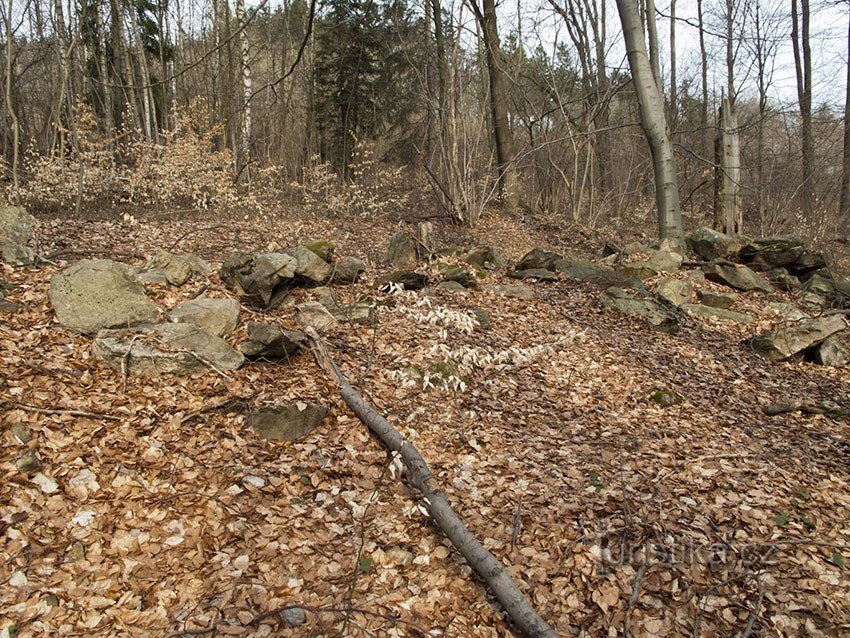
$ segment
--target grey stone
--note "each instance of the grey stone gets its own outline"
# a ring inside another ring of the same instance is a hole
[[[417,261],[417,245],[415,240],[410,233],[403,231],[398,231],[391,238],[384,261],[385,264],[398,268],[405,268],[415,265]]]
[[[805,252],[787,267],[793,275],[801,276],[812,272],[826,268],[828,265],[826,257],[823,253],[819,253]]]
[[[377,320],[373,304],[368,302],[364,302],[360,301],[351,303],[341,302],[335,297],[329,288],[322,287],[315,290],[318,300],[331,314],[339,323],[353,323],[368,326],[372,326],[376,324]]]
[[[623,253],[623,248],[613,242],[606,242],[602,250],[602,256],[604,257],[615,256]]]
[[[470,291],[461,284],[456,281],[451,280],[447,280],[437,284],[436,288],[449,292],[454,293],[465,295],[469,295]]]
[[[767,314],[775,317],[783,321],[797,322],[810,317],[804,312],[791,303],[779,302],[773,302],[766,305],[764,309]]]
[[[816,363],[820,365],[832,367],[844,367],[850,364],[850,352],[840,341],[836,336],[832,336],[823,341],[820,345],[813,349],[811,355],[811,359]]]
[[[293,607],[282,610],[280,614],[282,619],[285,624],[291,627],[299,626],[306,623],[306,615],[304,609],[299,607]]]
[[[693,295],[693,286],[690,281],[668,278],[663,278],[658,282],[657,289],[657,295],[661,298],[676,306],[690,302]]]
[[[338,284],[354,284],[365,270],[365,263],[361,260],[349,257],[346,257],[334,263],[333,268],[332,282]]]
[[[209,334],[197,326],[190,324],[173,323],[139,327],[136,331],[102,331],[92,343],[93,352],[98,359],[118,370],[124,369],[127,374],[154,376],[158,374],[189,374],[211,368],[221,371],[238,369],[244,362],[243,355],[217,336]]]
[[[21,305],[1,299],[0,300],[0,314],[15,314],[21,311],[23,308]]]
[[[166,287],[170,285],[167,274],[162,270],[156,269],[139,273],[139,280],[144,284]]]
[[[11,433],[20,444],[26,445],[34,438],[31,430],[19,422],[16,422],[11,425]]]
[[[296,247],[285,249],[283,253],[296,259],[295,276],[304,280],[314,283],[323,283],[329,280],[333,272],[333,267],[318,256],[315,252],[304,246],[296,246]]]
[[[399,286],[403,286],[405,290],[421,290],[427,285],[428,279],[427,275],[413,271],[404,270],[395,271],[376,280],[375,287],[384,291],[389,289],[388,284],[393,284]]]
[[[334,316],[319,302],[304,302],[296,306],[297,312],[295,318],[297,324],[303,329],[313,328],[319,332],[327,331],[337,326],[338,323]]]
[[[732,288],[744,291],[750,291],[757,290],[765,292],[772,292],[773,289],[770,283],[757,273],[745,266],[735,266],[715,264],[705,267],[705,275],[708,280],[728,286]]]
[[[443,275],[444,281],[453,281],[458,283],[466,288],[476,288],[478,285],[478,281],[473,271],[469,268],[458,266],[449,265],[443,269]]]
[[[753,349],[764,358],[770,361],[780,361],[818,345],[833,335],[847,329],[847,323],[841,315],[825,315],[817,318],[802,321],[792,326],[782,327],[754,338],[750,343]]]
[[[839,302],[840,305],[845,305],[850,299],[850,280],[843,279],[835,276],[830,270],[822,270],[811,274],[801,286],[802,290],[807,293],[813,293],[822,296],[824,299]]]
[[[492,322],[490,313],[486,310],[482,308],[472,308],[470,311],[475,318],[479,326],[483,330],[490,330],[492,326]]]
[[[234,287],[242,299],[256,306],[267,308],[276,308],[283,302],[294,282],[298,259],[292,255],[281,253],[267,253],[259,255],[241,253],[231,257],[222,264],[221,271],[222,279]]]
[[[71,330],[84,333],[92,333],[104,328],[126,327],[159,321],[159,310],[145,294],[144,288],[133,269],[125,264],[108,260],[83,260],[51,278],[49,293],[50,302],[60,323]]]
[[[634,274],[615,270],[608,266],[604,266],[585,261],[573,259],[562,259],[554,262],[553,267],[555,271],[563,274],[566,278],[577,281],[586,282],[606,287],[633,288],[644,289],[644,283]]]
[[[765,271],[763,274],[765,278],[771,283],[781,290],[790,291],[798,289],[800,286],[800,280],[795,276],[791,274],[784,268],[776,268]]]
[[[720,258],[725,258],[738,253],[742,246],[739,239],[706,227],[702,227],[697,229],[694,233],[687,238],[688,246],[699,256],[709,261]]]
[[[531,279],[539,281],[544,281],[551,282],[559,280],[559,276],[554,271],[538,268],[531,268],[533,269],[519,270],[514,270],[507,273],[509,277],[516,279]]]
[[[35,474],[42,470],[42,465],[35,450],[29,450],[20,457],[16,462],[16,467],[19,472],[30,475]]]
[[[15,266],[34,265],[38,258],[30,245],[34,240],[35,236],[34,229],[34,220],[24,208],[12,206],[0,206],[0,261]]]
[[[209,265],[199,257],[190,253],[177,254],[162,250],[156,250],[147,263],[140,269],[140,273],[151,272],[157,279],[164,275],[169,285],[181,286],[194,277],[205,277],[212,271]]]
[[[490,246],[482,246],[475,247],[459,256],[460,260],[464,262],[479,268],[490,269],[500,268],[506,265],[506,262],[498,250]]]
[[[299,331],[283,329],[279,326],[250,321],[247,325],[248,340],[239,345],[239,349],[246,357],[253,358],[265,357],[270,358],[276,358],[287,357],[296,353],[303,348],[307,340],[305,335]]]
[[[248,420],[250,426],[260,438],[268,440],[295,440],[303,438],[320,427],[328,412],[328,408],[324,406],[311,404],[294,404],[267,408],[262,408],[251,413]]]
[[[323,241],[319,240],[305,243],[304,246],[318,256],[322,260],[330,264],[333,260],[335,248],[335,243],[328,241]]]
[[[699,304],[688,304],[683,304],[682,308],[687,310],[692,313],[705,317],[712,317],[744,324],[752,322],[752,316],[722,308]]]
[[[173,322],[193,324],[216,336],[223,336],[234,331],[238,323],[241,307],[237,300],[229,298],[210,298],[200,297],[195,299],[182,302],[169,312],[169,317]]]
[[[758,270],[766,270],[791,264],[801,257],[804,251],[804,247],[801,238],[794,236],[788,235],[784,236],[766,237],[753,240],[744,246],[740,251],[740,255],[745,262],[749,263],[752,268]]]
[[[697,293],[700,301],[703,305],[715,308],[726,309],[730,309],[739,299],[739,295],[736,293],[716,293],[709,291],[702,291],[702,290]]]
[[[600,305],[624,314],[642,319],[655,329],[668,332],[674,332],[679,328],[679,322],[677,316],[670,310],[656,300],[638,297],[620,288],[610,287],[599,297]]]
[[[642,279],[650,278],[662,273],[673,272],[678,271],[683,261],[683,257],[678,253],[658,250],[660,251],[651,251],[649,259],[630,263],[622,266],[621,270],[628,274],[632,274],[636,277]]]
[[[523,256],[513,269],[519,271],[534,269],[538,269],[553,270],[554,262],[563,259],[563,255],[558,254],[553,252],[545,251],[539,248],[534,248]]]
[[[529,300],[534,298],[534,292],[529,286],[523,285],[490,285],[483,288],[484,291],[511,298],[515,298]]]

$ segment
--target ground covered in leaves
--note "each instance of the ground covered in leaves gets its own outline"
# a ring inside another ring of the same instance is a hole
[[[383,295],[370,289],[393,225],[354,220],[233,220],[219,223],[151,218],[118,222],[42,220],[42,251],[53,263],[38,270],[5,268],[1,277],[13,286],[8,298],[25,308],[0,320],[0,421],[2,428],[0,507],[0,631],[23,636],[498,636],[513,635],[509,624],[464,561],[429,520],[405,478],[337,396],[334,385],[307,352],[284,364],[250,363],[234,373],[127,379],[93,359],[90,340],[58,327],[46,298],[50,276],[83,256],[109,257],[136,265],[155,247],[195,252],[215,263],[235,251],[330,238],[340,254],[370,260],[363,283],[333,289],[342,301],[368,295],[385,301],[375,329],[347,325],[328,335],[332,354],[365,397],[419,448],[469,529],[503,561],[537,609],[564,636],[838,636],[850,633],[850,439],[850,418],[793,413],[767,418],[763,405],[804,400],[848,406],[850,372],[798,362],[768,365],[746,349],[744,340],[776,324],[761,308],[785,294],[747,294],[739,307],[757,319],[746,326],[690,316],[673,336],[598,307],[598,287],[564,281],[534,284],[534,299],[512,299],[479,290],[466,297],[445,291]],[[332,407],[323,427],[297,443],[259,440],[245,421],[251,409],[283,401],[318,402]],[[473,230],[438,229],[444,244],[482,242],[497,246],[511,259],[550,239],[521,225],[494,217]],[[214,275],[176,289],[150,288],[153,300],[164,310],[204,289],[207,296],[233,295]],[[274,321],[293,328],[291,307],[265,313],[244,308],[241,328],[228,340],[244,340],[246,319]],[[36,478],[18,471],[15,463],[31,448],[43,464]],[[493,327],[484,331],[473,321],[472,308],[489,310]],[[650,398],[659,391],[675,392],[683,401],[664,407]],[[426,373],[454,361],[453,383]],[[578,241],[563,237],[548,244],[568,254]],[[501,271],[491,274],[487,283],[512,283]],[[300,611],[305,610],[306,624],[289,627]]]

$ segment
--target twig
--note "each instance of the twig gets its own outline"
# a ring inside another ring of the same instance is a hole
[[[823,414],[831,416],[840,416],[838,417],[850,416],[850,411],[842,408],[834,408],[821,404],[814,404],[803,402],[793,402],[791,403],[769,404],[763,406],[763,411],[766,416],[775,416],[788,413],[799,412],[806,414],[819,415]]]
[[[168,252],[170,252],[184,239],[190,235],[197,232],[201,232],[218,229],[224,227],[224,225],[220,224],[218,225],[191,229],[180,236],[172,243],[168,249]]]
[[[123,356],[121,360],[122,387],[122,391],[125,395],[127,391],[127,383],[129,371],[129,367],[132,348],[139,335],[134,335],[129,344],[127,351]]]
[[[758,586],[759,594],[755,604],[754,608],[749,617],[741,638],[749,638],[753,631],[755,623],[758,618],[765,593],[764,585],[762,580],[758,577]]]
[[[636,573],[634,582],[632,592],[627,604],[625,620],[624,621],[624,634],[627,638],[631,638],[631,629],[630,625],[631,619],[631,613],[639,598],[640,592],[640,586],[647,569],[647,565],[644,564],[640,566]]]
[[[512,527],[511,539],[510,546],[512,550],[515,548],[518,535],[522,525],[521,515],[522,509],[522,502],[518,500],[515,510]]]
[[[87,418],[95,418],[116,421],[121,420],[121,417],[102,413],[95,413],[91,412],[67,409],[55,409],[41,408],[12,401],[4,398],[0,404],[1,405],[41,414],[56,415],[66,415]]]

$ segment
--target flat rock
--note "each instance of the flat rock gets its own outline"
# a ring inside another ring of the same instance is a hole
[[[508,277],[516,279],[525,280],[527,279],[540,281],[551,282],[558,281],[560,277],[556,272],[540,268],[530,268],[532,269],[520,270],[512,270],[507,273]]]
[[[506,262],[498,250],[490,246],[481,245],[483,246],[477,246],[459,255],[459,259],[464,262],[479,268],[490,270],[506,266]]]
[[[0,314],[14,314],[19,312],[24,308],[21,305],[1,299],[0,300]]]
[[[322,287],[315,290],[318,300],[330,313],[339,323],[351,323],[368,326],[372,326],[377,323],[377,319],[373,304],[369,302],[359,301],[349,303],[339,301],[329,288]]]
[[[670,278],[662,278],[657,285],[656,292],[659,297],[676,306],[689,303],[693,295],[693,284],[689,281]]]
[[[264,308],[276,308],[283,302],[293,285],[299,261],[292,255],[281,253],[268,253],[257,255],[246,253],[239,253],[230,257],[222,264],[220,272],[222,280],[232,286],[244,301],[253,305]]]
[[[688,303],[681,306],[682,308],[687,310],[693,314],[699,315],[705,317],[711,317],[744,324],[752,322],[752,317],[746,314],[733,311],[723,308],[713,307],[708,305],[696,304],[692,304]]]
[[[675,314],[666,307],[654,299],[641,298],[623,289],[610,287],[600,296],[599,301],[601,306],[623,314],[642,319],[655,329],[668,332],[676,331],[679,326],[679,321]]]
[[[159,319],[159,311],[153,302],[146,296],[144,288],[133,269],[125,264],[108,260],[82,260],[52,277],[49,290],[49,299],[60,324],[74,331],[85,333],[93,333],[105,328],[127,327],[147,323],[156,323]]]
[[[779,361],[814,347],[818,345],[833,335],[847,329],[847,321],[840,315],[825,315],[820,317],[802,321],[792,326],[782,327],[754,338],[750,343],[754,351],[769,361]]]
[[[295,440],[303,438],[321,426],[328,412],[328,407],[312,404],[292,404],[259,409],[251,413],[248,419],[249,424],[260,438],[268,440]]]
[[[443,277],[444,281],[451,281],[456,282],[466,288],[476,288],[478,285],[478,280],[471,268],[460,266],[448,265],[443,270]]]
[[[704,259],[709,261],[720,258],[725,258],[738,253],[742,246],[739,239],[707,227],[702,227],[697,229],[694,233],[687,238],[687,243],[691,250]]]
[[[305,243],[303,246],[315,254],[322,260],[328,263],[332,263],[335,249],[335,243],[328,241],[318,240]]]
[[[823,270],[812,273],[801,285],[801,288],[804,292],[817,294],[828,300],[835,301],[842,305],[846,305],[850,300],[850,281],[836,276],[830,270]]]
[[[307,341],[306,335],[298,331],[284,329],[279,326],[250,321],[247,325],[248,340],[239,344],[239,350],[248,358],[281,358],[296,354],[303,348]]]
[[[398,231],[391,237],[384,261],[385,264],[398,268],[404,268],[412,266],[417,263],[417,245],[415,239],[410,233],[403,231]]]
[[[700,290],[697,294],[699,300],[703,305],[715,308],[726,309],[730,309],[740,298],[737,293],[717,293],[709,291]]]
[[[35,240],[34,225],[34,219],[23,207],[9,206],[0,206],[0,261],[15,266],[34,265],[38,259],[30,244]]]
[[[492,321],[490,313],[486,309],[480,308],[472,308],[470,311],[475,318],[479,326],[483,330],[489,330],[492,326]]]
[[[333,265],[333,273],[330,281],[336,284],[351,284],[356,283],[359,278],[366,268],[365,263],[361,260],[350,257],[346,257],[336,261]]]
[[[840,341],[836,336],[832,336],[823,341],[820,345],[814,348],[811,353],[811,360],[820,365],[831,367],[844,367],[850,364],[850,351]]]
[[[304,302],[296,306],[297,312],[295,318],[297,324],[303,329],[313,328],[319,332],[327,331],[337,326],[338,322],[334,316],[319,302]]]
[[[406,290],[421,290],[427,285],[428,281],[427,275],[413,271],[407,270],[399,270],[379,278],[375,282],[374,287],[384,291],[389,290],[391,284],[402,287]]]
[[[809,315],[804,312],[791,303],[781,302],[773,302],[766,305],[764,309],[766,314],[777,318],[783,321],[797,322],[809,318]]]
[[[570,280],[585,282],[607,287],[632,288],[644,288],[643,282],[633,274],[616,270],[606,265],[600,265],[586,261],[574,259],[561,259],[552,263],[555,271],[560,273]]]
[[[523,256],[515,265],[514,270],[519,271],[534,269],[554,270],[553,263],[563,258],[564,256],[553,252],[545,251],[539,248],[534,248]]]
[[[187,253],[173,253],[163,250],[156,250],[145,265],[140,268],[140,274],[149,272],[158,278],[164,277],[168,284],[175,286],[182,286],[192,278],[207,276],[212,270],[203,259],[193,254]]]
[[[197,326],[190,324],[173,323],[141,326],[135,331],[101,331],[93,341],[92,348],[97,359],[118,370],[126,369],[127,374],[152,376],[160,374],[189,374],[211,368],[221,371],[238,369],[244,362],[244,356],[219,337],[209,334]]]
[[[646,279],[663,273],[674,272],[678,271],[683,261],[683,257],[678,253],[659,250],[650,252],[650,257],[645,260],[629,263],[622,266],[621,270],[626,273],[631,274],[640,279]]]
[[[775,268],[765,271],[763,274],[767,280],[781,290],[790,291],[798,289],[801,284],[800,280],[795,276],[791,274],[784,268]]]
[[[801,238],[791,235],[782,236],[766,237],[753,240],[746,244],[740,251],[741,258],[755,270],[768,270],[773,268],[787,266],[799,259],[804,252],[804,246]]]
[[[218,336],[223,336],[235,331],[240,316],[241,306],[237,300],[229,298],[212,298],[200,297],[195,299],[182,302],[169,312],[169,319],[174,322],[181,323],[190,323],[198,326],[211,334]]]
[[[333,267],[321,258],[312,250],[305,246],[298,246],[286,249],[282,253],[295,258],[296,262],[294,276],[312,283],[323,283],[329,280],[333,272]]]
[[[771,284],[765,279],[753,270],[745,266],[735,266],[716,264],[705,266],[704,272],[707,279],[711,281],[725,285],[738,290],[747,291],[757,290],[769,293],[773,291]]]
[[[459,283],[455,281],[451,280],[447,280],[439,283],[436,287],[438,289],[449,292],[464,295],[468,295],[470,294],[469,290]]]
[[[534,294],[533,289],[525,285],[488,285],[483,288],[483,291],[511,298],[515,298],[529,300],[534,298]]]
[[[800,276],[822,269],[827,268],[828,264],[826,257],[823,253],[811,252],[805,252],[787,267],[793,275]]]

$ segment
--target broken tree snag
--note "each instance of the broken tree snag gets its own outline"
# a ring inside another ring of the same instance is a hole
[[[416,448],[403,437],[389,422],[366,403],[345,378],[330,356],[321,338],[313,328],[306,330],[314,346],[313,350],[319,365],[333,377],[339,385],[342,398],[348,406],[386,448],[399,454],[409,473],[412,485],[423,494],[429,514],[467,561],[471,567],[486,583],[516,627],[522,634],[531,638],[558,638],[558,634],[540,617],[508,574],[502,563],[477,540],[454,511],[443,493],[435,483],[434,477],[426,462]]]

